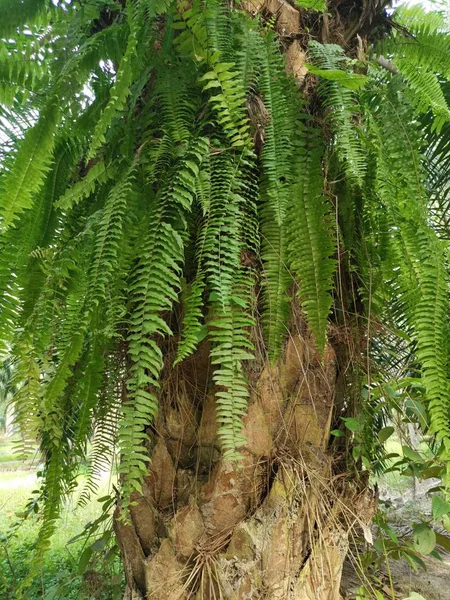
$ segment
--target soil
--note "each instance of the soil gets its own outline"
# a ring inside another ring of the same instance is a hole
[[[426,571],[419,569],[416,573],[405,560],[390,561],[390,568],[395,590],[395,600],[405,600],[409,598],[413,600],[419,600],[419,597],[414,597],[413,593],[420,594],[424,600],[450,600],[450,555],[441,551],[442,562],[432,557],[425,557]],[[351,562],[347,561],[344,568],[341,592],[345,600],[354,600],[356,596],[356,590],[362,584]],[[387,577],[387,568],[383,568],[382,578],[385,583],[381,591],[387,600],[393,600]]]
[[[438,548],[442,560],[429,556],[422,558],[426,566],[426,570],[419,567],[416,572],[404,559],[390,561],[390,570],[394,588],[394,597],[390,588],[387,566],[384,564],[380,572],[375,574],[385,583],[380,591],[387,600],[450,600],[450,553]],[[431,518],[431,498],[428,492],[437,484],[439,480],[432,479],[422,482],[416,482],[411,488],[396,494],[390,493],[388,489],[381,486],[379,497],[387,503],[386,510],[389,523],[399,537],[409,536],[411,532],[411,523]],[[352,600],[356,598],[356,590],[362,585],[360,577],[354,568],[355,561],[349,557],[344,566],[341,589],[341,593],[344,600]]]

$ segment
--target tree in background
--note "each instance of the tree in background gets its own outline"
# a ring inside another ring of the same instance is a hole
[[[38,437],[45,463],[38,502],[43,520],[34,562],[47,549],[64,497],[74,491],[81,462],[89,464],[84,498],[95,489],[99,474],[118,448],[120,489],[115,499],[114,528],[127,579],[126,598],[178,599],[203,598],[338,599],[342,566],[354,528],[367,528],[377,504],[367,478],[384,464],[383,445],[398,390],[406,390],[410,404],[396,404],[397,413],[410,412],[434,441],[437,468],[447,484],[449,459],[448,204],[450,39],[441,15],[414,8],[388,11],[386,3],[269,0],[233,4],[219,1],[105,0],[82,1],[2,0],[0,71],[1,128],[4,142],[0,180],[0,340],[10,349],[20,387],[14,400],[24,455]],[[390,379],[402,377],[392,395],[385,387]]]

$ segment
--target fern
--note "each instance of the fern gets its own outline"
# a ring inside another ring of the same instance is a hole
[[[179,363],[194,352],[198,344],[205,336],[205,326],[202,322],[203,318],[202,308],[203,304],[203,300],[202,296],[205,288],[205,283],[200,275],[190,284],[185,284],[182,300],[184,308],[184,314],[182,328],[182,338],[179,343],[175,364]]]
[[[323,355],[331,322],[335,347],[340,349],[343,330],[351,352],[352,386],[342,390],[347,411],[368,363],[372,372],[391,349],[379,347],[381,335],[367,349],[367,358],[359,360],[361,339],[372,339],[374,327],[402,330],[402,361],[407,353],[421,369],[431,427],[450,457],[448,402],[448,331],[447,216],[450,49],[444,20],[415,8],[395,11],[396,32],[373,27],[373,40],[382,32],[386,42],[365,52],[364,27],[358,49],[351,37],[346,48],[316,41],[319,29],[312,11],[325,5],[299,1],[311,41],[307,50],[302,34],[294,44],[273,34],[274,26],[263,17],[253,20],[240,7],[216,0],[185,2],[130,0],[126,2],[7,2],[8,13],[0,24],[0,206],[0,352],[11,354],[15,369],[17,422],[24,434],[22,451],[29,452],[38,439],[44,462],[40,502],[43,519],[34,561],[36,569],[55,528],[63,499],[75,489],[80,464],[87,463],[87,480],[80,501],[96,490],[100,473],[120,452],[119,481],[122,507],[128,508],[148,473],[151,429],[162,435],[156,417],[161,402],[168,402],[167,381],[186,372],[173,366],[194,355],[207,335],[223,460],[238,460],[244,453],[243,422],[254,374],[267,358],[283,361],[283,341],[294,325],[308,332]],[[310,55],[309,75],[300,87],[285,70],[283,52],[301,48]],[[395,67],[390,71],[368,58],[382,50]]]
[[[323,194],[323,176],[322,171],[323,145],[315,130],[307,127],[305,145],[296,147],[297,165],[297,178],[287,217],[287,228],[289,265],[299,283],[299,297],[309,325],[319,351],[323,352],[327,339],[328,316],[332,305],[331,292],[336,263],[333,257],[336,249],[336,244],[330,207]]]
[[[307,10],[312,10],[318,12],[324,13],[327,8],[327,4],[326,0],[297,0],[296,3],[299,6]]]
[[[329,113],[329,118],[332,124],[337,152],[349,179],[361,185],[365,175],[366,165],[356,119],[358,107],[357,98],[353,90],[349,89],[348,82],[354,80],[350,74],[344,80],[334,77],[321,83],[319,87],[319,92]],[[313,60],[314,64],[325,71],[339,71],[341,67],[345,66],[346,58],[342,48],[333,44],[322,45],[312,40],[308,48],[309,54]]]
[[[99,161],[91,167],[85,177],[68,189],[67,189],[62,197],[58,199],[56,206],[62,210],[70,210],[75,205],[92,194],[95,190],[97,185],[100,185],[112,178],[113,174],[106,166],[103,161]]]
[[[70,168],[75,158],[72,147],[63,141],[58,146],[58,155],[43,185],[42,191],[37,197],[31,210],[21,215],[17,226],[9,228],[4,240],[5,244],[0,250],[0,287],[2,294],[0,301],[0,325],[1,343],[5,350],[11,338],[14,326],[18,318],[25,319],[28,315],[43,283],[43,274],[38,261],[31,254],[35,248],[49,243],[52,239],[56,222],[52,204],[65,187],[68,177]],[[18,284],[18,281],[22,281],[22,290]]]
[[[14,380],[17,390],[12,400],[15,408],[15,421],[18,425],[21,436],[16,446],[16,450],[19,456],[24,459],[34,456],[37,438],[43,426],[43,421],[40,409],[41,396],[40,381],[40,368],[33,351],[32,340],[22,337],[12,349],[12,355],[18,358]]]
[[[204,269],[209,290],[212,314],[208,324],[209,337],[214,345],[211,354],[212,361],[216,368],[213,378],[218,389],[216,393],[220,438],[226,459],[235,459],[240,456],[239,449],[245,442],[242,432],[242,415],[245,414],[248,392],[242,361],[251,359],[253,346],[248,336],[248,329],[254,323],[249,311],[249,280],[245,277],[240,264],[242,243],[242,220],[245,199],[242,194],[244,186],[240,178],[241,162],[234,160],[230,154],[222,153],[211,161],[211,191],[210,208],[201,231],[198,260]]]
[[[34,196],[41,188],[50,165],[55,140],[54,135],[58,120],[58,113],[55,106],[50,106],[41,116],[37,124],[27,132],[18,153],[12,169],[2,180],[1,191],[0,215],[2,227],[6,228],[10,226],[24,210],[31,208]]]
[[[207,72],[202,75],[199,81],[203,83],[203,91],[208,92],[209,102],[223,131],[229,140],[232,147],[241,148],[251,154],[251,141],[249,123],[245,110],[245,90],[240,82],[238,72],[234,70],[236,64],[221,61],[221,51],[216,48],[214,37],[208,41],[207,19],[199,10],[197,5],[181,14],[177,28],[185,30],[177,39],[178,46],[183,49],[187,46],[201,63],[205,63]]]
[[[264,104],[268,114],[267,122],[264,127],[264,143],[261,154],[262,173],[260,186],[262,203],[261,213],[262,256],[265,273],[265,305],[263,315],[268,350],[271,358],[277,358],[280,353],[282,341],[287,332],[287,322],[289,314],[289,298],[287,292],[292,280],[286,268],[287,249],[286,230],[285,224],[287,209],[292,193],[293,114],[290,109],[289,86],[287,78],[283,76],[283,63],[282,58],[270,35],[261,51],[261,71],[257,87],[264,99]]]
[[[131,195],[134,163],[118,181],[110,192],[106,201],[96,237],[88,277],[88,286],[87,295],[91,304],[95,307],[106,299],[106,286],[117,268],[118,256],[123,229],[123,223],[127,206],[127,201]]]
[[[413,336],[417,343],[417,356],[422,365],[424,383],[426,388],[432,430],[441,437],[448,437],[449,430],[447,400],[448,394],[448,383],[446,371],[447,357],[445,353],[445,343],[447,311],[447,278],[442,245],[427,223],[426,202],[426,191],[424,185],[424,176],[415,131],[410,125],[411,115],[406,104],[398,102],[399,93],[394,81],[390,87],[382,116],[384,125],[376,140],[379,145],[378,166],[378,189],[381,197],[392,212],[392,217],[398,229],[400,248],[399,254],[404,257],[404,265],[410,274],[404,284],[410,307],[409,317],[413,328]],[[414,286],[411,295],[410,288],[412,282]]]
[[[137,42],[137,22],[140,16],[140,11],[134,11],[132,1],[127,1],[127,8],[128,20],[130,31],[125,52],[121,60],[110,94],[110,99],[101,116],[95,128],[89,150],[87,156],[89,160],[95,155],[98,149],[105,141],[105,134],[115,115],[124,108],[130,89],[133,79],[133,60],[136,56]]]
[[[143,251],[130,286],[134,308],[131,318],[129,337],[129,352],[132,362],[128,384],[128,400],[122,405],[122,417],[119,433],[119,444],[122,451],[121,472],[124,476],[124,491],[126,500],[133,489],[139,490],[148,459],[148,455],[142,443],[147,436],[143,430],[145,424],[152,421],[157,412],[158,402],[155,392],[163,365],[163,355],[154,337],[172,335],[171,331],[161,315],[172,307],[180,289],[181,267],[184,258],[182,234],[184,226],[184,212],[191,209],[195,191],[195,177],[207,146],[205,139],[194,139],[174,179],[154,200],[152,222],[148,224],[149,230]]]
[[[233,289],[234,293],[230,303],[225,306],[213,302],[213,315],[208,325],[210,332],[209,336],[214,346],[211,352],[212,364],[216,366],[213,377],[215,383],[218,389],[216,393],[217,405],[216,411],[219,424],[218,434],[224,454],[224,460],[239,460],[242,456],[238,449],[246,444],[246,439],[242,432],[243,428],[242,418],[246,413],[249,394],[243,363],[245,361],[253,359],[253,345],[248,336],[249,329],[254,325],[254,321],[249,313],[251,292],[251,285],[245,274],[236,274]]]
[[[0,36],[5,37],[14,33],[17,28],[26,25],[32,25],[33,23],[44,11],[46,4],[46,0],[24,0],[20,2],[16,2],[15,0],[2,0],[2,20],[0,28]]]
[[[441,88],[440,81],[436,74],[440,74],[446,77],[450,75],[450,44],[445,22],[442,17],[436,13],[426,13],[421,6],[407,8],[402,7],[396,11],[395,18],[398,23],[408,29],[410,33],[406,35],[404,30],[398,31],[395,36],[380,45],[380,51],[393,57],[394,63],[408,84],[418,112],[424,112],[431,109],[435,117],[434,128],[440,130],[445,122],[449,120],[450,114],[449,108]]]

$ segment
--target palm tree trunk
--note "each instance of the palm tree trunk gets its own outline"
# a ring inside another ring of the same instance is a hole
[[[190,361],[166,376],[161,399],[162,406],[152,435],[151,461],[142,494],[136,497],[129,521],[120,518],[120,507],[115,511],[115,530],[125,567],[127,586],[125,598],[161,600],[211,600],[215,598],[238,600],[262,598],[273,600],[338,600],[342,567],[348,548],[349,533],[356,526],[369,524],[376,503],[363,478],[349,478],[335,469],[333,454],[328,448],[337,388],[341,387],[336,351],[329,345],[322,361],[307,339],[297,335],[290,338],[282,361],[274,365],[261,361],[258,369],[248,374],[251,391],[251,400],[245,422],[246,445],[242,462],[238,464],[226,463],[221,457],[217,437],[213,387],[206,343]]]

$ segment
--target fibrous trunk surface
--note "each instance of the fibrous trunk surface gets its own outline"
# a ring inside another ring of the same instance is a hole
[[[163,388],[160,412],[152,433],[151,461],[142,494],[135,494],[130,520],[121,520],[119,506],[115,515],[115,529],[121,550],[127,578],[126,598],[146,598],[154,600],[223,599],[238,600],[255,599],[338,600],[342,566],[347,552],[349,534],[354,528],[369,523],[376,502],[361,478],[338,473],[327,445],[340,376],[335,350],[329,344],[322,359],[307,338],[296,335],[290,338],[282,360],[272,365],[262,361],[248,374],[251,392],[249,410],[244,422],[247,444],[243,450],[244,459],[236,464],[221,459],[216,426],[214,390],[206,343],[188,362],[167,374]]]

